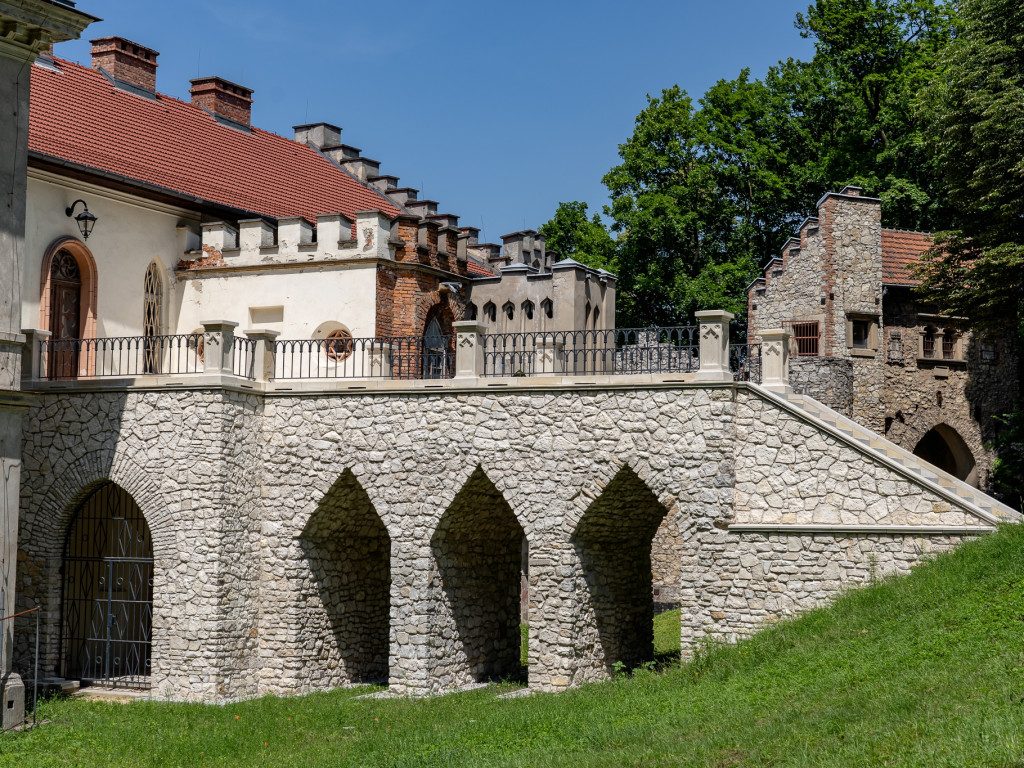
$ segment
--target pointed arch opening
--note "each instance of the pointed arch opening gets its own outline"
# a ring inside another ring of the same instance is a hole
[[[300,652],[305,654],[304,675],[316,688],[367,683],[387,683],[389,670],[390,593],[391,577],[391,542],[388,531],[367,494],[351,471],[347,469],[322,499],[300,536],[300,548],[309,569],[299,597],[301,620]]]
[[[623,466],[601,494],[586,510],[573,533],[572,541],[582,567],[585,598],[581,607],[583,616],[577,635],[582,658],[610,675],[619,663],[630,669],[654,659],[652,560],[652,541],[668,511],[632,469]]]
[[[939,424],[927,432],[919,441],[913,450],[914,454],[944,471],[966,482],[974,487],[978,486],[978,475],[975,458],[966,443],[956,430],[945,424]]]
[[[152,663],[153,576],[154,560],[150,529],[138,505],[129,493],[113,482],[104,481],[89,492],[76,508],[67,530],[62,560],[60,676],[79,680],[83,685],[100,684],[119,687],[149,688]]]
[[[436,615],[438,624],[432,633],[433,642],[441,645],[435,675],[446,688],[507,678],[525,678],[525,672],[521,660],[521,597],[523,564],[526,559],[526,536],[510,505],[479,466],[443,514],[430,542],[435,565],[434,595],[439,604]]]

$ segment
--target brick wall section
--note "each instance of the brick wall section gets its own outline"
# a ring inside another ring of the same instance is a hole
[[[464,317],[464,302],[460,296],[441,290],[443,282],[463,282],[470,277],[465,262],[458,261],[453,254],[438,254],[437,226],[426,227],[426,246],[420,246],[420,218],[413,216],[402,216],[397,219],[393,237],[397,244],[395,250],[395,263],[379,265],[377,275],[377,336],[417,336],[423,334],[431,310],[437,307],[445,334],[452,332],[451,323]],[[431,270],[440,270],[446,274],[438,274]]]

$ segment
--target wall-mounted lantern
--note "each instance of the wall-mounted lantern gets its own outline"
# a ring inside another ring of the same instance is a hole
[[[98,218],[90,212],[84,200],[78,199],[65,211],[67,217],[72,217],[75,207],[81,202],[83,209],[75,218],[84,239],[87,240],[90,235]]]

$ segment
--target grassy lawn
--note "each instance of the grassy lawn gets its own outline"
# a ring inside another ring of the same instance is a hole
[[[40,706],[40,715],[53,722],[30,733],[0,737],[0,766],[436,766],[916,766],[1024,766],[1024,527],[1004,530],[921,567],[910,576],[852,592],[831,607],[776,626],[739,645],[700,654],[695,662],[660,673],[642,672],[564,694],[497,700],[495,688],[426,700],[354,700],[365,688],[288,699],[266,698],[224,707],[151,703],[120,705],[55,700]],[[659,639],[670,619],[668,615],[658,623]]]

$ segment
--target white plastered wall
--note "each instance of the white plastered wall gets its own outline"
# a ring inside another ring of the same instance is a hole
[[[239,323],[239,331],[256,327],[266,327],[280,332],[281,339],[309,339],[321,324],[332,321],[342,324],[355,338],[375,336],[376,318],[376,264],[370,262],[349,265],[271,270],[259,273],[228,273],[220,276],[210,273],[181,280],[182,292],[178,331],[186,334],[198,328],[203,320],[222,319]],[[281,307],[280,320],[272,319],[275,315],[271,308]],[[253,316],[252,308],[263,309]]]
[[[173,333],[176,317],[176,287],[173,270],[184,250],[184,241],[177,225],[186,224],[198,231],[199,217],[194,213],[32,169],[28,181],[25,251],[23,258],[21,280],[23,295],[22,328],[41,328],[40,314],[41,263],[47,250],[56,239],[70,236],[82,240],[77,223],[65,215],[65,209],[78,199],[83,199],[98,220],[91,236],[85,244],[94,257],[98,276],[96,336],[100,337],[140,335],[142,331],[144,281],[147,268],[155,259],[161,266],[164,280],[164,328]]]
[[[155,259],[162,267],[164,290],[162,327],[165,333],[191,333],[199,328],[203,320],[228,320],[238,323],[240,332],[252,327],[268,327],[281,333],[281,338],[311,338],[320,324],[333,321],[347,328],[354,337],[374,336],[376,321],[376,264],[371,260],[349,264],[269,268],[265,271],[177,273],[175,269],[188,247],[199,247],[200,214],[33,169],[29,178],[26,240],[21,279],[23,293],[22,328],[39,328],[42,324],[39,315],[42,259],[50,245],[60,237],[82,238],[75,221],[65,215],[65,209],[77,199],[84,199],[98,220],[86,246],[94,257],[98,276],[96,337],[142,335],[144,281],[147,268]],[[281,307],[281,322],[266,322],[274,313],[252,316],[251,308]]]

